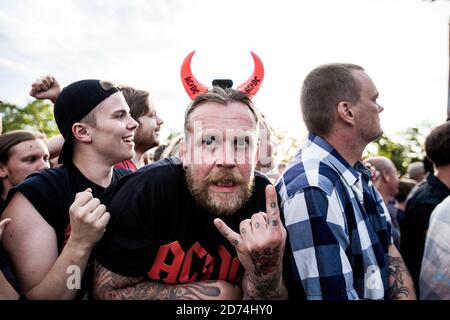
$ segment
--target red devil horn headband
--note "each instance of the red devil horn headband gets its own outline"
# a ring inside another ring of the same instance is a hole
[[[181,77],[183,85],[187,93],[193,101],[197,96],[208,91],[208,88],[197,80],[193,74],[190,67],[192,58],[195,52],[196,51],[191,51],[184,60],[181,69]],[[254,70],[252,74],[248,80],[242,84],[238,86],[238,90],[246,93],[251,96],[255,96],[261,85],[263,81],[264,77],[264,68],[261,60],[255,53],[251,52],[254,62]]]

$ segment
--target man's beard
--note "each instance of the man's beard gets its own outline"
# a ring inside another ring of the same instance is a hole
[[[242,208],[249,199],[252,193],[254,185],[254,176],[252,171],[248,182],[242,177],[239,175],[233,174],[233,171],[229,169],[220,169],[214,170],[204,179],[195,178],[190,165],[185,169],[186,175],[186,180],[188,188],[197,203],[213,215],[232,215],[241,208]],[[237,192],[223,193],[211,191],[207,190],[209,186],[220,181],[234,182],[232,183],[239,188]]]
[[[151,135],[146,135],[144,134],[146,133],[136,132],[134,139],[135,145],[135,150],[143,153],[149,150],[154,147],[159,146],[159,141],[157,141],[154,137],[154,132],[153,130]]]

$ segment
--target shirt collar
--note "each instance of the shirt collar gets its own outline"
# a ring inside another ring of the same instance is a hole
[[[436,189],[448,194],[450,193],[450,189],[440,180],[434,175],[435,174],[430,173],[428,175],[427,173],[426,179],[427,183]]]
[[[308,140],[307,142],[328,152],[328,156],[322,159],[323,162],[327,163],[337,170],[339,173],[347,183],[347,184],[351,186],[355,184],[358,180],[361,175],[369,180],[371,176],[371,172],[361,161],[357,161],[357,162],[353,168],[328,142],[319,136],[309,133]]]

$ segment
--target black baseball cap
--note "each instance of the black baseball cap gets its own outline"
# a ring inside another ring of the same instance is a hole
[[[89,79],[75,82],[69,85],[62,90],[57,99],[54,106],[54,116],[59,130],[65,140],[58,160],[59,163],[67,163],[72,161],[73,143],[72,127],[74,123],[78,122],[104,100],[115,93],[120,91],[118,87],[111,86],[105,89],[100,80]]]

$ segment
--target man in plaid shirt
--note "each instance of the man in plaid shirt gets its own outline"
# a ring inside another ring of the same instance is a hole
[[[301,107],[304,121],[310,134],[306,142],[284,172],[277,185],[289,238],[285,258],[286,281],[291,298],[305,297],[309,299],[415,299],[412,280],[398,251],[392,243],[390,219],[382,199],[370,181],[371,172],[360,161],[363,151],[367,144],[382,135],[378,114],[384,109],[377,102],[378,92],[371,79],[360,66],[348,64],[327,64],[314,69],[304,80],[301,96]]]

